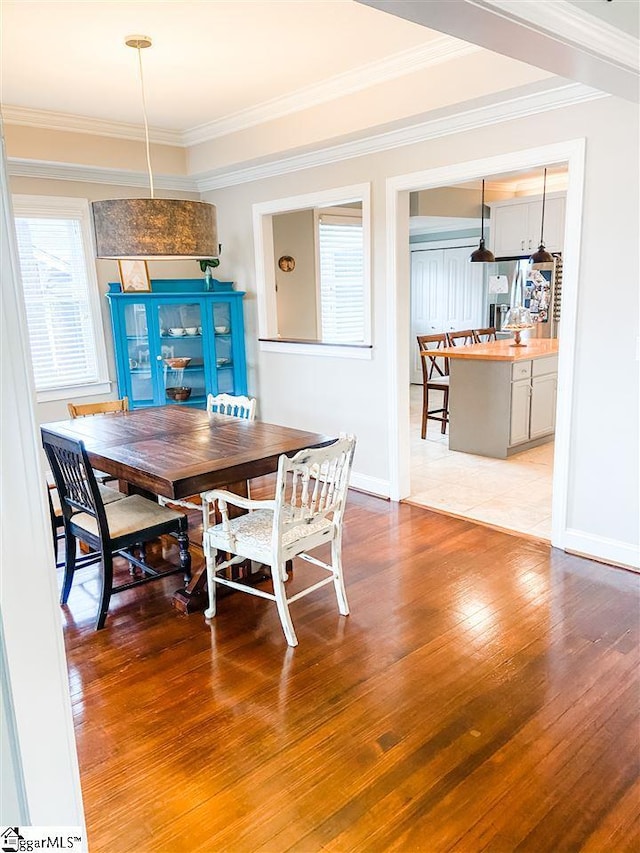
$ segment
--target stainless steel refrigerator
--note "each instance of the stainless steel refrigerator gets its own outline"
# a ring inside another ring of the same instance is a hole
[[[518,273],[522,273],[522,300],[524,307],[529,309],[534,325],[528,337],[557,338],[559,334],[560,311],[561,307],[562,261],[561,254],[556,254],[552,263],[531,264],[528,258],[497,258],[495,262],[486,265],[487,325],[496,327],[499,337],[509,337],[510,333],[502,330],[507,312],[515,297],[514,291]]]

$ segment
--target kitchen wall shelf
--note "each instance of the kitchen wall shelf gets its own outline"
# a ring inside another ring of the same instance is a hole
[[[151,292],[122,293],[120,283],[110,283],[107,298],[110,305],[117,374],[118,394],[129,398],[131,408],[168,405],[184,405],[205,408],[208,393],[247,394],[243,309],[244,293],[230,289],[211,292],[205,291],[203,279],[181,279],[177,280],[153,280]],[[167,396],[166,388],[177,385],[190,387],[192,391],[188,401],[174,401]],[[192,358],[185,368],[173,368],[165,364],[164,358]],[[198,328],[199,333],[169,334],[164,330]],[[229,330],[222,334],[215,331],[218,326]]]

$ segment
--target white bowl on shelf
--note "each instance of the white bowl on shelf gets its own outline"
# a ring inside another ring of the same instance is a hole
[[[216,326],[214,327],[216,334],[228,334],[230,330],[228,326]]]
[[[185,332],[185,329],[181,327],[173,327],[168,329],[170,337],[171,336],[184,336]]]
[[[198,327],[185,327],[184,331],[185,331],[186,335],[190,336],[194,336],[198,334]]]

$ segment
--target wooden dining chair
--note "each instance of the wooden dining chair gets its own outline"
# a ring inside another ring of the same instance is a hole
[[[484,343],[497,340],[497,331],[495,327],[488,327],[480,329],[473,329],[473,336],[476,343]]]
[[[421,435],[422,440],[426,438],[428,418],[441,422],[441,433],[445,434],[448,421],[449,380],[449,363],[446,357],[438,356],[437,351],[447,345],[446,333],[416,336],[420,353],[423,381],[423,401]],[[442,392],[443,396],[442,408],[429,409],[429,392],[436,390]]]
[[[207,412],[221,414],[251,421],[255,420],[256,399],[240,395],[234,396],[222,393],[217,395],[209,394],[207,398]]]
[[[349,478],[356,442],[354,436],[342,437],[327,447],[299,451],[291,460],[285,455],[280,455],[274,499],[270,500],[251,500],[223,490],[213,490],[203,494],[204,508],[215,520],[218,511],[222,522],[205,524],[203,543],[206,558],[209,601],[205,616],[212,619],[216,614],[216,585],[222,585],[275,602],[287,642],[291,647],[298,644],[289,609],[290,604],[329,583],[333,583],[340,614],[347,616],[349,609],[344,584],[341,551],[342,530]],[[219,574],[247,559],[270,566],[273,592],[244,584]],[[287,577],[287,562],[299,557],[328,573],[328,577],[312,583],[288,597],[285,588]],[[308,553],[325,544],[331,545],[331,563],[328,564]],[[230,519],[228,504],[248,510],[248,514]],[[230,558],[219,563],[217,559],[219,550]]]
[[[473,330],[470,329],[466,330],[461,330],[448,332],[446,333],[447,341],[447,345],[451,347],[456,346],[467,346],[476,343],[474,336]]]
[[[80,568],[76,556],[77,540],[87,543],[95,553],[86,555],[83,564],[100,562],[100,599],[95,626],[97,631],[104,626],[112,594],[136,587],[145,583],[180,572],[189,580],[191,563],[186,516],[138,495],[127,496],[109,503],[104,502],[85,449],[82,442],[63,437],[41,428],[43,445],[54,478],[62,509],[65,538],[65,569],[61,597],[61,605],[67,602],[76,570]],[[142,551],[142,558],[135,556],[130,549],[169,533],[176,534],[179,546],[180,566],[159,571],[147,564]],[[143,576],[122,584],[114,585],[113,572],[113,558],[117,554],[142,571]]]
[[[99,414],[106,414],[129,411],[129,401],[127,396],[123,398],[111,401],[103,401],[85,404],[77,404],[69,402],[67,404],[68,413],[72,419],[83,417],[93,416]],[[93,470],[98,482],[104,484],[110,481],[118,479],[109,474],[98,470]]]
[[[129,409],[129,401],[127,396],[120,399],[109,401],[102,401],[93,403],[79,404],[68,402],[67,406],[70,417],[74,419],[80,417],[92,416],[98,414],[103,414],[119,412],[127,412]]]
[[[49,514],[53,541],[53,547],[56,564],[56,568],[61,568],[64,564],[64,560],[59,560],[59,543],[64,540],[64,520],[62,508],[57,489],[54,482],[47,483],[47,493]],[[126,497],[123,493],[102,484],[98,482],[98,488],[104,504],[109,503]],[[88,555],[83,553],[77,556],[77,564],[85,560]]]

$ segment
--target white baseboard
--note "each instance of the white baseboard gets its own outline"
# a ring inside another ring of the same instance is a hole
[[[586,533],[575,529],[567,529],[564,538],[564,549],[582,556],[609,563],[617,566],[640,569],[640,548],[636,545]]]
[[[361,491],[377,496],[385,498],[389,498],[390,494],[390,485],[389,481],[355,472],[352,472],[350,480],[350,486],[355,489]]]

